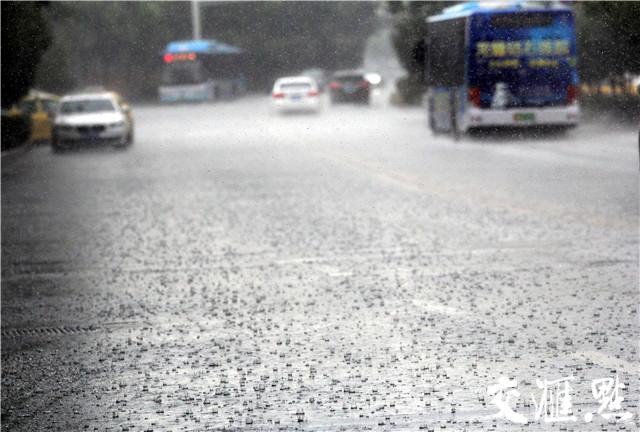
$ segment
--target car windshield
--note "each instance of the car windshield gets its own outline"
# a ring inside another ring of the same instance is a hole
[[[48,113],[54,113],[56,109],[57,105],[57,102],[53,100],[44,100],[42,101],[43,109]]]
[[[78,100],[62,102],[61,105],[60,110],[62,114],[85,113],[110,112],[115,111],[115,107],[110,99],[86,99],[84,100]]]

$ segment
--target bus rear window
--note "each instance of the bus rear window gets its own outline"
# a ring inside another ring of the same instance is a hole
[[[553,25],[554,16],[552,14],[544,13],[519,13],[515,14],[502,14],[491,16],[490,26],[495,29],[516,29],[523,28],[546,27]]]
[[[311,88],[311,84],[309,83],[288,83],[284,84],[280,84],[280,90],[303,91],[307,90]]]
[[[201,64],[198,62],[177,62],[165,64],[162,79],[163,84],[168,85],[183,85],[200,84],[205,80]]]

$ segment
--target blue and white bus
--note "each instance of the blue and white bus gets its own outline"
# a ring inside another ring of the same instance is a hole
[[[447,132],[457,136],[474,128],[547,125],[568,128],[578,123],[580,113],[577,101],[578,77],[576,66],[576,44],[574,14],[570,8],[560,5],[547,6],[524,2],[469,2],[447,8],[441,14],[427,18],[426,59],[425,71],[428,87],[427,100],[430,127],[435,132]]]
[[[246,91],[246,80],[244,76],[246,61],[245,53],[236,47],[213,40],[187,40],[170,42],[162,54],[163,58],[162,82],[159,88],[159,97],[161,102],[199,101],[209,101],[234,97]]]

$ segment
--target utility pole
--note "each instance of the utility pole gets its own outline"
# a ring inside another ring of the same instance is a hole
[[[192,21],[193,39],[197,40],[201,39],[201,28],[200,9],[199,0],[192,0],[191,3]]]

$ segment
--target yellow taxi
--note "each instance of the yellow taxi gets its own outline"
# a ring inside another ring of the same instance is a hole
[[[25,115],[29,117],[31,125],[30,139],[32,142],[43,141],[50,141],[52,134],[52,129],[53,121],[59,100],[59,96],[46,92],[35,90],[31,90],[19,103],[10,110],[10,115]]]

